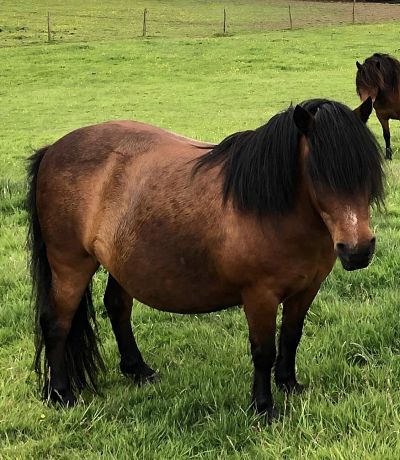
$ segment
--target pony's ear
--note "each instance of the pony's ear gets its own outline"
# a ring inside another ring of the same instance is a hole
[[[359,116],[361,120],[363,123],[367,123],[368,120],[371,114],[373,107],[373,102],[371,97],[368,97],[361,105],[354,110],[354,113]]]
[[[356,65],[358,70],[361,70],[362,66],[358,61],[356,61]]]
[[[296,105],[293,115],[294,122],[299,131],[307,137],[312,130],[315,123],[315,119],[313,115],[305,109],[299,105]]]
[[[377,61],[376,64],[377,69],[380,70],[381,66],[379,61]]]

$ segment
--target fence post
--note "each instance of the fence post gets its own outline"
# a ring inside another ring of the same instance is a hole
[[[147,34],[147,16],[148,12],[147,8],[144,9],[143,20],[143,32],[142,36],[145,37]]]
[[[47,21],[47,25],[48,39],[49,44],[51,41],[51,21],[50,12],[48,12]]]
[[[291,11],[291,7],[289,3],[288,8],[289,13],[290,29],[294,28],[293,27],[292,16]]]
[[[223,33],[226,34],[227,30],[227,15],[226,8],[224,8],[224,14],[223,29]]]
[[[354,26],[355,23],[355,8],[356,0],[353,0],[352,18],[352,22]]]

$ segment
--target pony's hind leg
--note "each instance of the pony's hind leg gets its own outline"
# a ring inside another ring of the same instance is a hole
[[[88,306],[90,293],[88,286],[92,276],[97,268],[97,263],[88,258],[79,261],[75,268],[59,263],[52,263],[49,257],[51,272],[51,286],[46,307],[40,311],[40,326],[45,352],[44,398],[53,402],[68,406],[73,405],[76,401],[73,389],[83,389],[86,385],[93,386],[97,365],[102,363],[96,347],[94,334],[89,321]],[[37,351],[37,361],[40,360],[40,344]]]
[[[317,285],[292,297],[283,303],[283,314],[279,344],[278,356],[275,367],[275,378],[277,386],[281,389],[288,392],[300,392],[304,387],[297,382],[295,367],[295,361],[297,348],[301,338],[305,316],[311,304],[319,289],[320,284]]]
[[[133,298],[128,294],[110,274],[108,280],[107,286],[104,297],[104,303],[108,313],[116,339],[121,357],[120,366],[122,373],[132,378],[134,382],[140,384],[149,381],[154,381],[157,377],[157,373],[146,364],[135,341],[130,320],[131,316]]]

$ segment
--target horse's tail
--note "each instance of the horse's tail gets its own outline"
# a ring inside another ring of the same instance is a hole
[[[40,383],[42,379],[41,353],[43,348],[43,339],[40,324],[40,317],[42,313],[49,308],[49,296],[51,285],[51,272],[47,257],[45,244],[43,240],[36,204],[36,191],[38,171],[42,160],[49,146],[45,146],[34,153],[28,160],[28,183],[27,208],[29,220],[28,225],[28,230],[27,245],[29,253],[29,265],[32,283],[32,297],[34,305],[35,319],[35,349],[36,351],[34,365]]]
[[[34,305],[35,321],[35,351],[34,368],[37,374],[39,385],[44,384],[46,389],[48,384],[49,368],[46,358],[42,359],[42,353],[44,346],[44,340],[41,319],[51,313],[50,293],[52,281],[51,269],[47,257],[46,246],[43,239],[37,211],[36,198],[37,178],[41,162],[49,147],[45,146],[34,153],[28,160],[28,184],[27,207],[29,222],[27,244],[30,255],[29,265],[32,282],[32,296]],[[87,386],[96,392],[96,377],[99,370],[105,368],[97,346],[97,340],[94,310],[92,300],[90,283],[86,288],[72,322],[71,328],[67,339],[65,359],[68,374],[72,388],[80,390]]]

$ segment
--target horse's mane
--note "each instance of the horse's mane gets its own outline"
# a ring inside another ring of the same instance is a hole
[[[399,92],[400,80],[400,62],[395,58],[387,54],[376,53],[365,60],[363,64],[359,66],[356,77],[356,87],[358,95],[361,89],[370,90],[379,89],[380,91],[385,90],[390,90],[397,94]]]
[[[298,145],[300,134],[293,120],[294,109],[291,105],[288,109],[276,115],[264,125],[256,129],[236,133],[229,136],[197,160],[193,170],[194,174],[206,169],[221,165],[221,174],[223,178],[223,197],[224,203],[231,197],[236,208],[243,211],[255,212],[261,215],[282,215],[293,209],[295,205],[299,182],[300,168]],[[373,135],[357,116],[346,106],[337,102],[321,99],[304,101],[301,105],[315,116],[315,125],[308,139],[310,150],[306,166],[307,172],[317,192],[325,187],[337,194],[351,196],[365,191],[369,194],[372,202],[383,202],[383,175],[381,155],[378,145]]]

